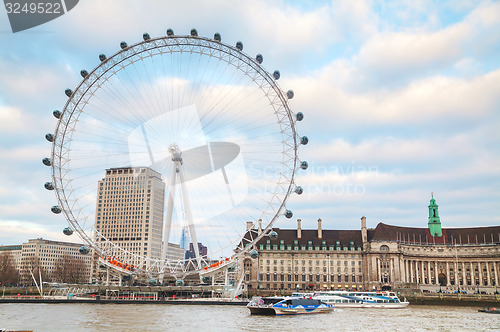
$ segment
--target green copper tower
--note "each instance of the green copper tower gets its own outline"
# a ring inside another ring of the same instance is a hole
[[[429,210],[428,226],[431,236],[437,237],[441,237],[442,233],[441,224],[438,211],[438,205],[437,205],[432,193],[432,197],[430,201],[430,205],[428,206]]]

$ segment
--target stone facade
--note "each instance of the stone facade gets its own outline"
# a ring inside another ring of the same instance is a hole
[[[272,240],[268,237],[263,237],[256,245],[256,249],[259,253],[257,258],[246,257],[240,261],[240,271],[244,271],[245,275],[244,280],[249,290],[284,290],[288,291],[310,289],[350,289],[361,288],[364,282],[363,273],[363,256],[361,232],[348,230],[322,230],[320,219],[318,223],[320,227],[316,230],[302,230],[299,219],[297,230],[272,229],[278,233],[278,239]],[[251,229],[248,231],[258,233],[258,229]]]
[[[426,236],[428,229],[420,229],[391,226],[380,223],[374,231],[371,241],[366,244],[366,262],[368,286],[375,287],[387,286],[406,287],[415,287],[428,290],[477,291],[494,292],[499,283],[500,269],[500,227],[487,227],[452,229],[443,229],[443,236],[436,242],[434,238]],[[461,240],[465,238],[466,242]]]
[[[357,289],[366,290],[388,288],[418,288],[431,291],[458,291],[495,293],[500,280],[500,227],[453,228],[436,230],[436,222],[432,221],[432,228],[417,228],[394,226],[379,223],[375,229],[366,229],[366,217],[362,217],[360,230],[322,230],[322,221],[318,219],[318,230],[301,230],[301,219],[298,220],[297,229],[272,229],[278,233],[278,238],[273,240],[268,236],[263,237],[254,245],[258,255],[255,259],[248,255],[240,260],[240,270],[245,274],[244,281],[249,292],[289,292],[297,290],[340,289],[352,290]],[[246,232],[253,232],[252,237],[258,236],[262,229],[249,224]],[[429,209],[433,209],[430,218],[437,218],[437,204],[431,202]],[[432,236],[431,231],[435,234],[440,236]]]

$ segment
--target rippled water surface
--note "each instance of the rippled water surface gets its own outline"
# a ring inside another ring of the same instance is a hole
[[[250,316],[247,308],[242,306],[155,305],[119,304],[0,304],[0,328],[10,330],[57,331],[210,331],[421,331],[425,330],[454,331],[500,331],[500,315],[477,313],[478,307],[412,306],[405,309],[390,310],[376,309],[339,309],[332,313],[324,314],[281,317],[267,316]]]

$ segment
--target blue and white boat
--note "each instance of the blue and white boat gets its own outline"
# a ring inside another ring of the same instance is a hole
[[[252,300],[247,306],[249,309],[251,314],[258,315],[277,315],[275,316],[289,315],[305,314],[326,313],[334,311],[334,306],[325,303],[319,299],[310,297],[297,297],[275,298],[263,298]],[[275,302],[271,299],[278,300],[278,302]]]
[[[396,309],[408,307],[409,303],[405,298],[402,302],[394,292],[386,291],[375,291],[371,292],[353,291],[319,291],[312,293],[293,293],[291,297],[298,297],[311,296],[315,299],[319,299],[329,305],[333,305],[337,308],[379,308]]]

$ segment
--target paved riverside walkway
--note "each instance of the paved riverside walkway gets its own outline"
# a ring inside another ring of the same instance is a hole
[[[39,296],[29,297],[8,297],[0,298],[0,303],[31,303],[60,304],[62,303],[66,304],[75,303],[83,304],[81,303],[92,304],[171,304],[194,305],[221,305],[244,306],[248,304],[248,300],[244,300],[213,298],[183,299],[148,300],[134,299],[119,299],[87,298],[73,298],[69,299],[65,298],[55,298],[45,297],[43,298]]]

